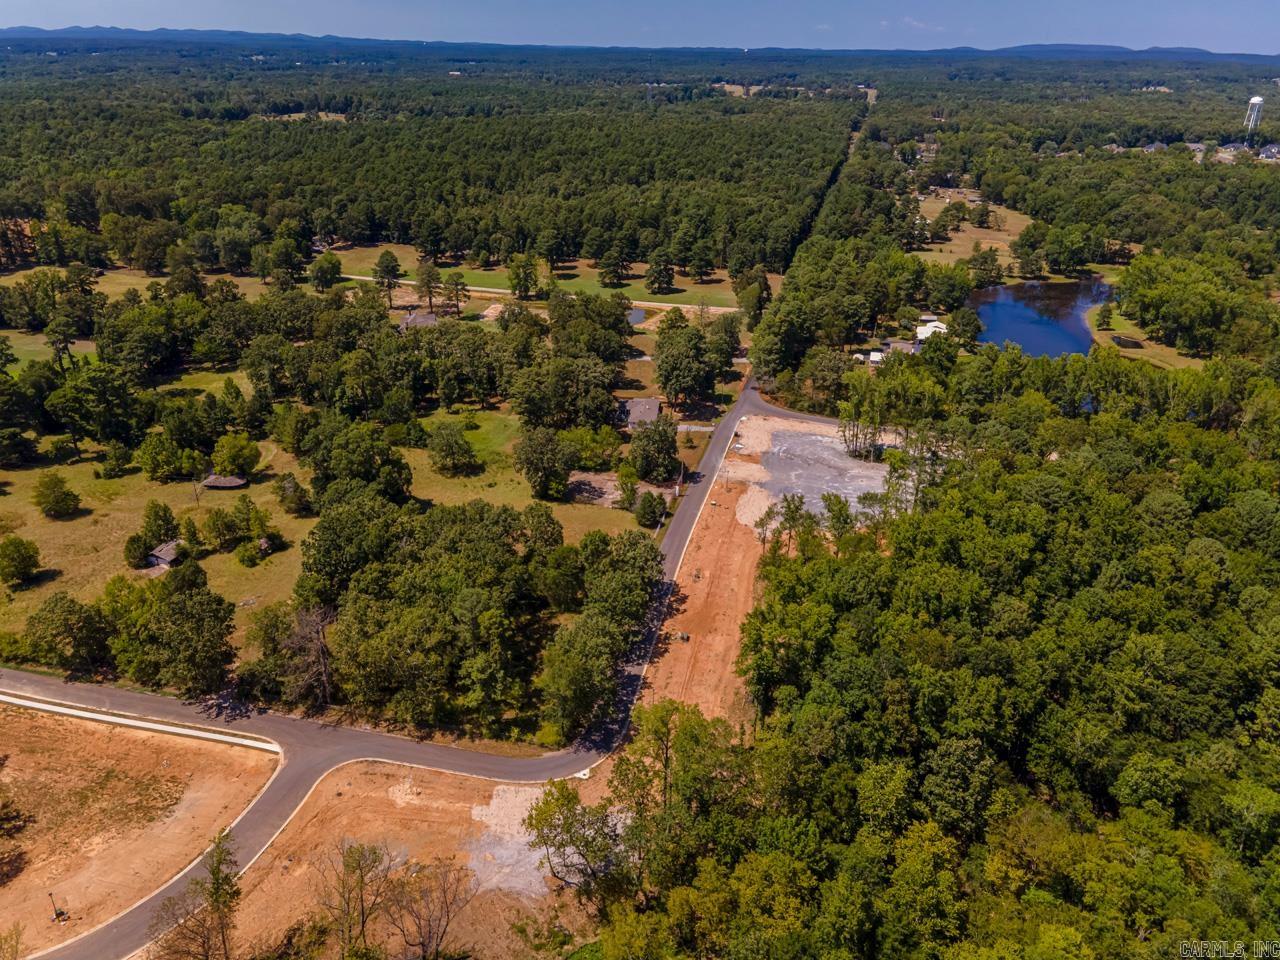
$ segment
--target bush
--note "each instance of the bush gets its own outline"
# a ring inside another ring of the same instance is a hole
[[[314,507],[309,489],[291,473],[287,473],[276,480],[273,486],[273,490],[282,508],[287,513],[293,516],[303,516],[310,515],[313,511]]]
[[[581,426],[562,431],[559,435],[561,442],[574,450],[579,469],[593,471],[601,471],[610,469],[615,465],[622,442],[622,436],[612,426],[604,425],[594,430],[589,427]]]
[[[114,442],[109,444],[101,467],[97,474],[104,479],[116,479],[125,475],[133,459],[132,451],[122,444]]]
[[[632,464],[624,461],[619,467],[618,472],[619,493],[618,506],[621,510],[633,511],[636,505],[638,486],[638,476]]]
[[[256,567],[263,558],[263,553],[257,540],[245,540],[239,544],[234,551],[233,555],[240,564],[249,568]]]
[[[54,471],[46,471],[41,473],[36,485],[33,497],[33,503],[47,517],[54,519],[63,519],[74,515],[79,509],[81,502],[80,496],[70,489],[64,477]]]
[[[657,528],[665,516],[667,505],[665,500],[661,495],[654,492],[645,492],[639,498],[635,507],[635,515],[638,523],[641,527],[649,529]]]
[[[0,581],[9,584],[23,582],[30,579],[40,567],[39,547],[33,542],[12,534],[0,541]]]

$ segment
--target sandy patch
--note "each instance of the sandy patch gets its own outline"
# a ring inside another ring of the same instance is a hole
[[[761,456],[774,448],[774,433],[778,431],[799,432],[815,436],[839,438],[839,426],[834,423],[805,422],[772,416],[750,416],[742,418],[737,427],[735,441],[730,450],[744,457]]]
[[[754,529],[754,525],[765,513],[774,501],[766,489],[752,483],[738,498],[735,510],[735,517],[740,524]]]
[[[202,852],[214,834],[241,814],[267,781],[276,765],[275,757],[265,752],[168,736],[0,706],[0,755],[9,755],[0,775],[32,822],[15,838],[27,861],[17,878],[0,888],[0,926],[15,921],[23,924],[27,949],[41,949],[74,938],[116,915],[181,871]],[[61,926],[50,923],[50,891],[72,921]]]

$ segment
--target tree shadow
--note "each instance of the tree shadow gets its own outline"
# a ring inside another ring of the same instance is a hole
[[[22,582],[11,586],[12,590],[16,592],[24,592],[41,588],[59,579],[62,575],[62,570],[51,568],[40,568],[33,576]]]
[[[686,420],[699,421],[713,421],[719,417],[721,413],[720,406],[732,402],[732,398],[729,394],[717,393],[711,401],[687,401],[679,407],[680,412]]]
[[[231,687],[219,693],[197,700],[187,700],[188,704],[196,706],[202,715],[212,720],[219,720],[228,723],[268,713],[266,706],[253,703],[241,696],[237,687]]]
[[[81,505],[71,512],[62,516],[52,517],[43,514],[41,515],[57,523],[67,523],[90,516],[93,511],[89,508]]]
[[[16,879],[24,870],[28,863],[28,856],[25,850],[19,848],[15,848],[6,852],[0,852],[0,888]]]

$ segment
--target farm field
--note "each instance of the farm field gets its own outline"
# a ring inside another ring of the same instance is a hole
[[[13,837],[24,863],[16,878],[0,887],[0,919],[23,924],[26,948],[37,950],[68,940],[107,920],[152,891],[198,856],[213,835],[243,811],[271,776],[276,758],[262,751],[186,739],[0,706],[0,743],[4,743],[0,777],[31,822]],[[72,919],[65,926],[49,923],[50,893]]]
[[[154,483],[137,470],[117,480],[94,477],[98,456],[88,450],[85,459],[51,467],[31,467],[6,471],[0,485],[0,530],[32,540],[39,546],[43,571],[32,584],[9,591],[0,609],[0,630],[21,631],[28,616],[52,593],[63,590],[86,603],[95,600],[108,580],[117,574],[142,575],[129,570],[123,559],[124,540],[138,530],[146,501],[153,499],[169,504],[179,521],[190,515],[199,523],[213,506],[230,507],[239,491],[203,491],[197,504],[191,483]],[[300,544],[315,521],[311,518],[294,518],[280,509],[270,489],[270,480],[286,472],[306,476],[296,459],[268,440],[259,444],[264,454],[258,477],[244,493],[270,512],[273,524],[279,528],[289,546],[251,569],[241,566],[230,553],[213,554],[202,560],[211,589],[235,603],[237,635],[246,627],[251,613],[260,606],[288,598],[301,568]],[[81,514],[66,520],[47,519],[30,500],[42,469],[55,469],[82,498]]]
[[[675,293],[652,294],[644,287],[643,278],[647,266],[643,263],[633,264],[628,282],[619,287],[604,288],[598,280],[598,271],[584,259],[560,265],[557,272],[557,282],[562,289],[572,292],[599,293],[623,292],[631,300],[688,305],[704,304],[714,307],[736,307],[737,303],[726,271],[717,269],[707,281],[696,283],[677,274]],[[398,258],[405,273],[404,280],[412,280],[418,256],[413,246],[398,244],[382,244],[335,250],[343,261],[344,273],[350,276],[369,276],[378,257],[385,250],[391,250]],[[508,290],[507,268],[498,266],[487,269],[441,264],[441,271],[446,274],[459,270],[470,287]],[[778,275],[770,275],[775,292],[779,287],[782,278]]]

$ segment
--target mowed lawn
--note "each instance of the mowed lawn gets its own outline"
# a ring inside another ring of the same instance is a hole
[[[16,361],[8,368],[10,372],[15,372],[27,363],[39,360],[46,360],[52,358],[52,351],[43,334],[32,333],[24,330],[8,330],[0,329],[0,336],[8,340],[16,356]],[[95,344],[89,340],[77,340],[70,345],[73,354],[93,356],[95,352]]]
[[[448,477],[434,471],[424,450],[406,449],[402,451],[412,468],[414,477],[412,491],[416,497],[447,505],[462,503],[477,499],[521,509],[533,502],[528,483],[515,469],[513,447],[519,433],[519,419],[507,409],[473,411],[477,429],[466,431],[465,436],[484,465],[484,471],[471,476]],[[552,511],[563,526],[566,542],[576,542],[590,530],[599,529],[611,534],[635,527],[634,517],[628,512],[596,505],[573,503],[551,503]],[[428,429],[435,423],[448,421],[464,423],[464,414],[438,411],[421,421]]]
[[[153,499],[169,504],[179,521],[190,515],[200,524],[213,506],[229,507],[243,491],[271,515],[272,523],[281,530],[289,546],[252,569],[241,566],[230,553],[209,555],[202,561],[211,588],[236,604],[236,631],[241,634],[252,612],[264,605],[288,598],[301,568],[300,544],[316,520],[292,517],[281,510],[270,488],[271,480],[288,471],[305,478],[309,473],[272,441],[262,441],[263,463],[254,483],[242,491],[203,491],[197,504],[193,484],[186,482],[164,484],[148,480],[139,470],[119,479],[101,479],[93,476],[99,460],[88,446],[85,460],[50,467],[44,464],[5,472],[0,480],[0,532],[17,534],[38,544],[44,571],[32,585],[8,591],[7,601],[0,604],[0,630],[21,631],[29,614],[52,593],[63,590],[88,603],[98,598],[107,581],[116,574],[141,575],[126,566],[123,556],[124,541],[140,528],[144,504]],[[55,520],[44,517],[30,501],[37,481],[44,469],[55,469],[82,498],[82,512],[69,520]]]
[[[647,266],[642,263],[633,265],[631,275],[623,286],[606,288],[600,284],[598,272],[587,260],[560,265],[557,272],[557,282],[562,289],[577,293],[602,293],[621,292],[634,301],[640,301],[690,305],[704,304],[717,307],[736,307],[737,303],[726,271],[718,270],[706,281],[699,284],[677,274],[674,293],[652,294],[644,287],[643,278]],[[344,273],[349,276],[371,276],[373,267],[381,253],[386,250],[393,251],[400,262],[406,280],[413,281],[419,256],[412,246],[400,244],[382,244],[334,250],[342,260]],[[456,266],[441,264],[441,271],[445,274],[460,271],[469,286],[507,291],[509,286],[507,271],[503,265],[482,269],[462,265]],[[776,292],[780,288],[781,276],[771,274],[771,282]]]
[[[1097,316],[1101,307],[1090,308],[1086,316],[1095,343],[1115,348],[1126,358],[1144,361],[1165,369],[1201,368],[1204,360],[1179,353],[1175,348],[1148,339],[1141,327],[1124,317],[1119,310],[1113,311],[1110,330],[1100,330],[1097,325]],[[1115,343],[1112,338],[1113,333],[1140,342],[1142,347],[1123,347]]]
[[[999,205],[991,204],[991,211],[1001,222],[1000,227],[980,228],[967,221],[943,243],[931,243],[922,251],[916,253],[924,261],[951,264],[972,255],[974,242],[978,241],[983,249],[994,247],[1002,264],[1011,264],[1015,259],[1009,249],[1009,245],[1031,222],[1031,218],[1021,213]],[[921,214],[931,220],[951,201],[964,198],[960,192],[947,192],[940,196],[934,195],[926,197],[921,203]]]
[[[117,299],[130,289],[135,289],[144,295],[149,284],[154,281],[165,282],[165,275],[149,275],[142,271],[129,268],[113,268],[105,271],[102,276],[96,278],[96,289],[111,299]],[[252,300],[267,290],[268,286],[255,277],[239,276],[228,274],[205,274],[206,283],[224,277],[233,281],[243,295]],[[60,269],[49,267],[36,267],[0,275],[0,286],[13,285],[36,269]]]

